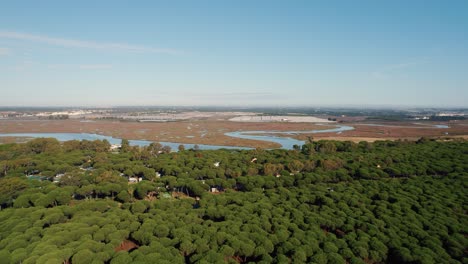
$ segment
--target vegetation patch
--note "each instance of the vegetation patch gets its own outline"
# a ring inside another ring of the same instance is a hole
[[[0,144],[0,260],[4,263],[322,263],[466,263],[467,225],[468,142],[464,140],[439,141],[422,138],[416,141],[384,141],[354,143],[349,141],[315,141],[291,150],[218,150],[214,151],[182,150],[176,153],[164,152],[158,143],[142,148],[128,146],[125,141],[119,153],[111,153],[107,141],[72,141],[61,143],[53,139],[35,139],[23,144]],[[142,178],[134,184],[129,184],[129,178]]]

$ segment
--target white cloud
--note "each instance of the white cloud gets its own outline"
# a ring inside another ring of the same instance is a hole
[[[90,69],[88,70],[97,69],[109,69],[113,67],[111,64],[90,64],[86,65],[79,65],[79,68],[82,69]]]
[[[177,50],[171,49],[167,49],[150,47],[137,45],[133,45],[121,43],[107,43],[70,39],[52,37],[41,35],[29,34],[25,33],[4,31],[0,31],[0,38],[11,39],[35,42],[43,43],[51,45],[66,47],[71,48],[83,48],[103,50],[124,51],[128,52],[143,53],[153,53],[176,54],[180,54],[181,52]]]
[[[414,66],[418,66],[426,63],[426,60],[421,59],[419,60],[415,60],[402,63],[390,65],[388,65],[385,69],[389,71],[394,70],[409,68]]]
[[[47,68],[56,70],[69,69],[76,69],[89,70],[93,70],[110,69],[114,67],[114,65],[110,64],[63,64],[49,64],[48,63]]]
[[[370,73],[370,74],[372,78],[377,79],[386,79],[390,76],[388,74],[383,72],[377,71],[373,72]]]
[[[10,49],[6,48],[4,48],[0,47],[0,56],[10,55],[9,54],[11,53]]]
[[[64,69],[69,67],[69,65],[65,64],[49,64],[48,63],[47,68],[52,69]]]
[[[420,59],[414,60],[410,60],[406,62],[396,64],[392,64],[381,67],[379,70],[374,71],[370,73],[370,76],[375,79],[387,79],[400,72],[404,70],[412,68],[416,68],[418,66],[423,65],[427,63],[427,60],[424,58]]]
[[[28,71],[37,64],[36,62],[29,60],[24,60],[19,62],[10,69],[12,69],[16,71],[20,71],[22,72],[24,71]]]

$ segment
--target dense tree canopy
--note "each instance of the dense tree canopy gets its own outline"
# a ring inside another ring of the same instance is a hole
[[[467,226],[468,142],[462,140],[446,142],[422,139],[416,142],[396,141],[360,142],[314,141],[293,150],[225,150],[207,151],[179,148],[179,152],[172,152],[156,143],[144,148],[129,146],[128,141],[123,142],[121,152],[110,152],[107,141],[72,141],[61,143],[53,139],[37,139],[24,144],[0,144],[0,263],[246,263],[250,262],[271,263],[467,263]]]

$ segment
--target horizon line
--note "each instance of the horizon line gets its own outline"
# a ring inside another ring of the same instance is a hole
[[[349,108],[354,109],[386,109],[395,110],[403,108],[418,109],[424,108],[439,109],[459,109],[468,110],[468,106],[447,106],[415,105],[383,105],[365,104],[361,105],[351,104],[340,104],[308,105],[264,105],[260,106],[256,105],[232,105],[228,106],[224,105],[145,105],[147,104],[139,105],[133,105],[117,104],[115,105],[33,105],[29,106],[19,105],[0,105],[0,108],[81,108],[85,109],[102,108],[174,108],[204,108],[245,109],[274,108],[285,108],[296,109],[300,108],[305,109],[323,108],[340,109],[345,109]]]

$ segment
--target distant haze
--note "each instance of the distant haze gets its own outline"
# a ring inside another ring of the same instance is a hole
[[[156,1],[28,1],[10,1],[2,3],[0,10],[0,106],[120,106],[124,105],[237,106],[390,106],[468,107],[468,1],[219,1],[160,2]]]

